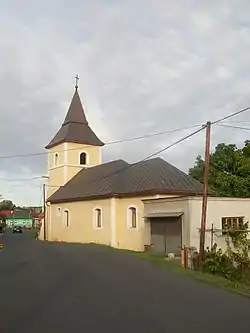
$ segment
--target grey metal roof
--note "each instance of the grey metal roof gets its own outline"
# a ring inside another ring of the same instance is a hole
[[[129,164],[122,160],[118,160],[81,170],[77,175],[66,184],[54,193],[48,200],[52,202],[59,202],[63,201],[67,202],[77,200],[84,200],[94,198],[99,198],[117,196],[121,197],[126,196],[167,193],[174,193],[182,195],[188,194],[192,195],[201,194],[203,190],[203,185],[177,168],[160,158],[156,158],[132,164]]]
[[[97,146],[103,146],[104,144],[95,134],[89,126],[82,105],[77,89],[76,89],[69,108],[68,112],[62,125],[60,129],[54,137],[50,142],[45,148],[49,149],[61,143],[66,142],[71,142],[90,145]]]

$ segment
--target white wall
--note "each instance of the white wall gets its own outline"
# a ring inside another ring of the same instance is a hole
[[[200,195],[199,197],[184,197],[159,199],[144,201],[144,213],[163,213],[183,212],[184,214],[182,218],[182,245],[193,246],[199,249],[200,230],[201,222],[202,198]],[[222,236],[222,217],[234,217],[245,216],[246,221],[250,221],[250,198],[241,198],[219,197],[208,197],[207,214],[207,222],[206,229],[211,229],[213,224],[214,229],[220,229],[213,233],[213,243],[217,243],[224,251],[226,248],[225,236]],[[206,231],[205,242],[205,247],[211,247],[211,231]]]
[[[221,230],[222,228],[222,217],[232,217],[245,216],[247,222],[250,218],[250,199],[246,198],[235,198],[217,197],[215,198],[208,198],[207,213],[207,221],[206,228],[211,229],[213,224],[215,229],[220,229],[213,234],[213,242],[219,244],[217,245],[223,249],[226,249],[225,236],[222,236]],[[195,247],[199,250],[199,239],[200,235],[199,230],[201,223],[202,199],[201,197],[189,197],[190,207],[189,215],[190,223],[190,245]],[[211,246],[211,231],[207,231],[205,239],[205,247]]]
[[[189,198],[187,197],[183,198],[179,197],[175,198],[163,198],[152,200],[145,200],[144,203],[144,214],[146,215],[152,213],[183,213],[182,218],[182,246],[187,246],[189,245],[190,237],[189,214]],[[150,227],[150,223],[146,220],[146,224],[148,223]],[[149,231],[150,233],[150,228]]]

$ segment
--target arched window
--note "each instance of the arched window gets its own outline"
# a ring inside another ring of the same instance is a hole
[[[100,208],[96,208],[94,211],[94,220],[95,228],[102,228],[102,210]]]
[[[63,215],[65,226],[68,227],[69,227],[70,222],[69,219],[69,211],[68,210],[64,210],[64,217]]]
[[[137,228],[137,211],[136,207],[129,207],[128,210],[128,227],[133,228]]]
[[[59,156],[58,153],[55,153],[54,158],[54,164],[55,166],[58,165],[58,160]]]
[[[86,165],[87,163],[87,153],[83,152],[80,154],[80,165]]]

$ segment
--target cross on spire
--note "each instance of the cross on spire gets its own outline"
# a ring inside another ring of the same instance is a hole
[[[77,90],[78,89],[78,85],[79,77],[77,74],[75,77],[75,89]]]

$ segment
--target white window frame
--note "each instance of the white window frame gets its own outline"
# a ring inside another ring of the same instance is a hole
[[[57,208],[56,212],[58,217],[62,216],[61,215],[61,207],[57,207]]]
[[[63,225],[67,228],[71,227],[70,226],[70,213],[69,208],[68,210],[67,208],[63,210]],[[65,215],[66,211],[68,214],[67,213],[68,217],[68,226],[67,224],[66,213]]]
[[[89,154],[85,151],[80,151],[79,153],[78,160],[78,164],[82,166],[86,166],[89,165]],[[80,158],[82,153],[85,153],[86,155],[86,163],[85,164],[81,164],[80,162]]]
[[[127,228],[131,230],[135,230],[138,229],[138,208],[136,206],[132,205],[131,205],[127,207]],[[134,228],[132,225],[132,216],[131,212],[132,210],[130,209],[135,209],[136,211],[136,225]]]
[[[58,160],[59,162],[59,153],[57,152],[55,152],[53,158],[53,164],[54,166],[58,166],[59,165]]]
[[[95,207],[93,210],[93,227],[95,230],[99,230],[103,229],[103,212],[102,208],[98,207]],[[97,221],[98,223],[97,218],[97,210],[100,210],[101,214],[101,226],[99,227],[98,228]]]

